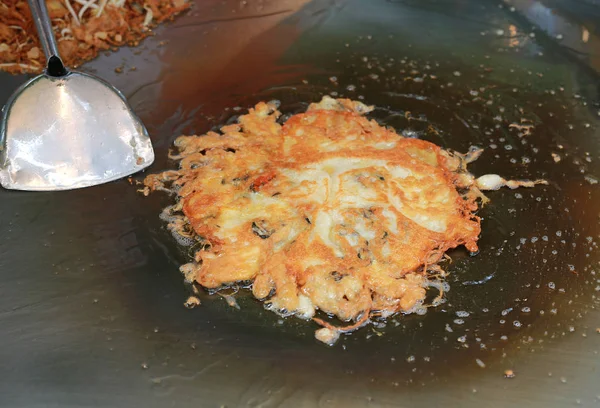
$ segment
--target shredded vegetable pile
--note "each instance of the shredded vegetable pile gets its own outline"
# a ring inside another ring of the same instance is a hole
[[[312,320],[322,327],[315,333],[317,340],[333,345],[341,333],[348,333],[372,321],[399,313],[422,313],[443,301],[445,272],[440,265],[449,249],[462,246],[475,253],[480,232],[479,204],[488,201],[480,190],[527,187],[546,181],[510,181],[492,173],[476,178],[467,171],[467,165],[483,154],[481,149],[473,148],[466,154],[448,151],[427,141],[403,137],[364,116],[374,108],[360,102],[326,97],[319,103],[311,104],[306,112],[291,116],[282,126],[278,120],[281,114],[276,103],[259,103],[236,123],[202,136],[181,136],[174,142],[178,152],[170,157],[179,162],[181,168],[146,177],[143,193],[161,189],[175,195],[175,204],[164,210],[162,217],[178,241],[197,250],[193,260],[180,268],[187,279],[213,291],[244,285],[273,312]],[[427,301],[427,289],[433,287],[441,291],[435,299]],[[333,324],[336,317],[342,324]]]
[[[176,15],[190,6],[188,0],[145,0],[141,1],[131,0],[47,0],[47,6],[62,59],[67,66],[76,67],[96,57],[100,51],[113,49],[123,45],[137,45],[141,39],[151,34],[152,27]],[[0,4],[0,69],[15,74],[41,72],[45,66],[45,59],[28,5],[25,0],[3,0]]]

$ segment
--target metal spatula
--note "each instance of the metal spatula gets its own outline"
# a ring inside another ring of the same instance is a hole
[[[0,184],[8,189],[46,191],[74,189],[104,183],[130,175],[150,165],[155,158],[149,136],[144,126],[133,112],[120,92],[105,81],[91,75],[66,69],[60,59],[47,10],[45,0],[28,0],[41,42],[48,62],[45,73],[27,82],[14,93],[4,107],[0,129]]]

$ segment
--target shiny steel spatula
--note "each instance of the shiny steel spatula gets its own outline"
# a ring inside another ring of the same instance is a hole
[[[8,189],[46,191],[74,189],[108,182],[134,173],[150,165],[155,158],[149,136],[144,126],[133,112],[120,92],[109,84],[94,76],[66,69],[61,61],[44,0],[28,0],[45,55],[48,61],[45,73],[27,82],[13,94],[3,109],[0,125],[0,184]]]

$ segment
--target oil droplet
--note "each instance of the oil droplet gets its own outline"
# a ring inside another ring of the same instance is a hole
[[[511,379],[515,377],[515,374],[513,370],[509,369],[508,369],[504,371],[504,377],[508,379]]]

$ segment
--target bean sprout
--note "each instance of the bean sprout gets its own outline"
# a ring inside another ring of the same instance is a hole
[[[0,68],[5,68],[17,66],[22,69],[33,71],[36,71],[40,68],[35,66],[27,64],[17,63],[0,63]]]
[[[98,0],[90,0],[86,2],[82,0],[74,0],[76,1],[83,6],[80,10],[78,16],[81,22],[82,20],[83,22],[83,16],[87,9],[93,6],[93,7],[98,8],[98,6],[94,3]]]
[[[74,21],[77,26],[81,25],[80,24],[80,21],[69,0],[64,0],[65,4],[66,7],[69,12],[73,18]]]
[[[527,180],[506,180],[499,176],[495,174],[487,174],[480,177],[476,180],[476,186],[481,190],[497,190],[505,186],[511,189],[515,189],[521,187],[527,187],[531,188],[538,184],[548,184],[548,182],[544,180],[537,180],[533,181]]]
[[[68,34],[72,34],[72,30],[68,27],[66,27],[62,29],[60,33],[61,37],[65,37]]]
[[[151,8],[147,6],[144,6],[144,8],[147,12],[147,13],[144,19],[143,26],[146,27],[152,22],[153,16],[153,12]]]
[[[108,2],[108,0],[100,0],[100,5],[96,13],[96,17],[100,17],[104,10]]]
[[[77,3],[83,6],[88,6],[93,9],[97,9],[98,7],[98,5],[94,3],[98,0],[88,0],[90,1],[82,0],[73,0]]]

